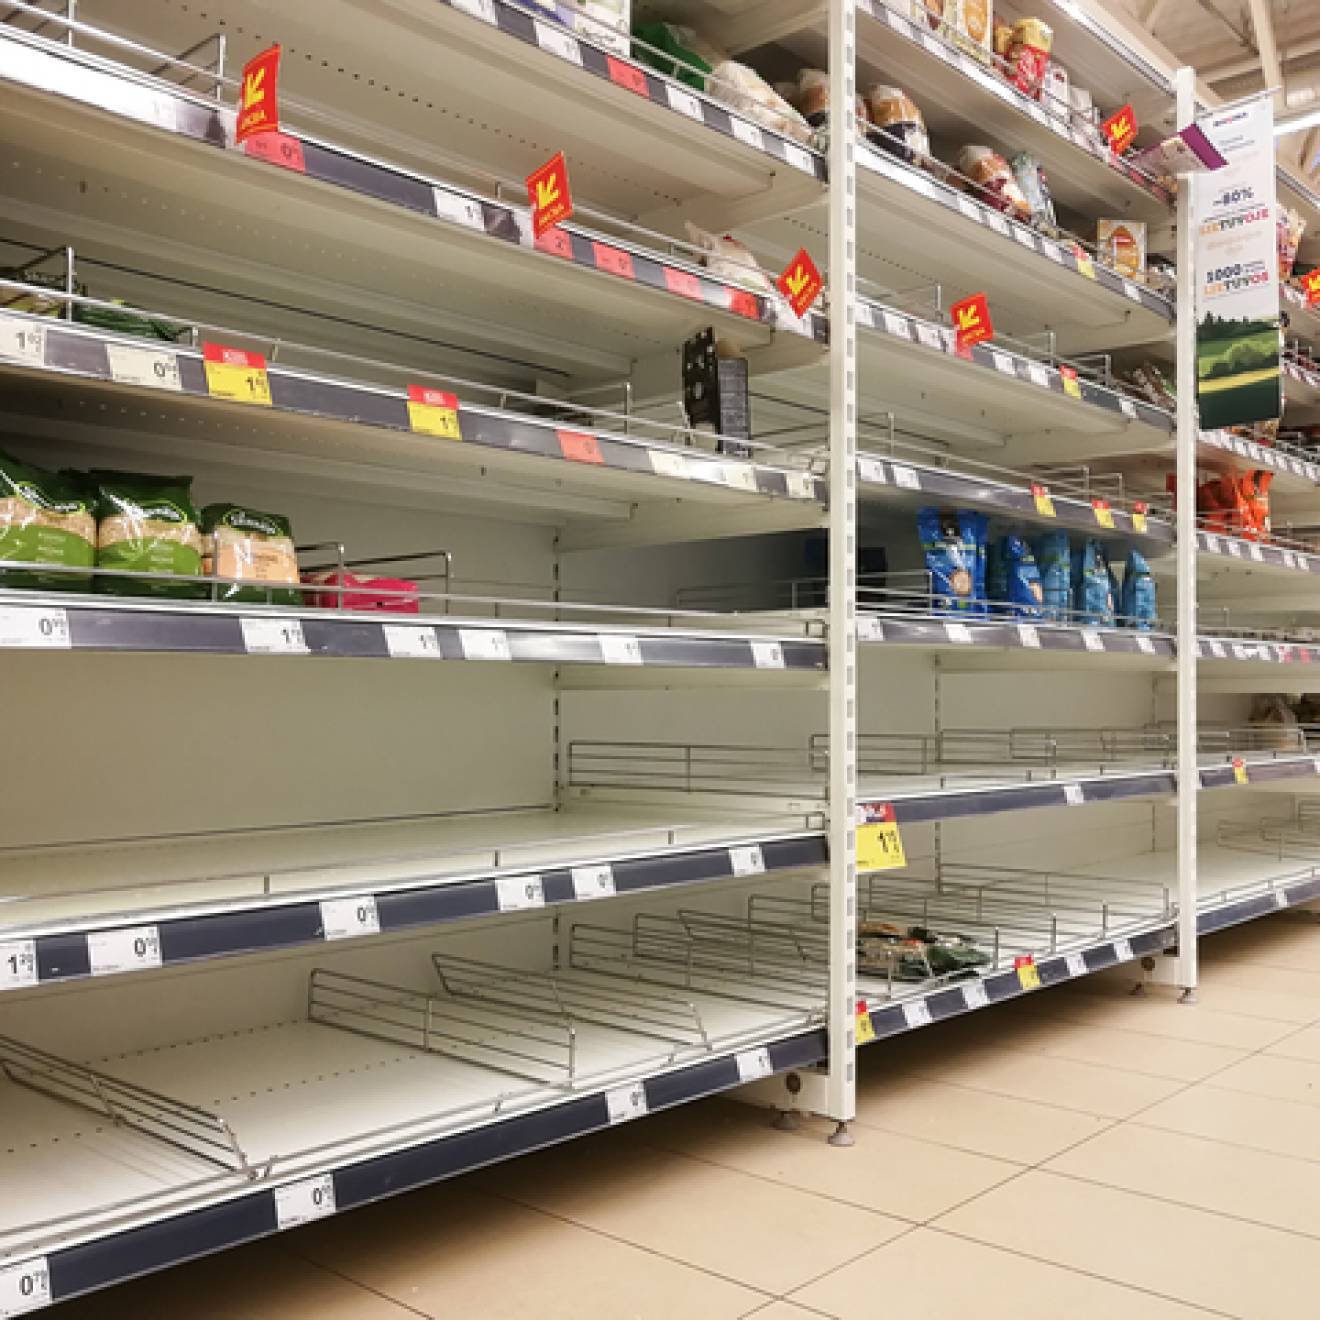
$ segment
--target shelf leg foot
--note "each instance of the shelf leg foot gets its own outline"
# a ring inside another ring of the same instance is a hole
[[[795,1111],[786,1109],[778,1111],[771,1124],[772,1128],[778,1131],[797,1131],[801,1125],[800,1118]]]
[[[1129,993],[1135,997],[1144,997],[1146,993],[1146,986],[1144,982],[1136,982]]]
[[[855,1145],[855,1139],[851,1132],[849,1123],[845,1121],[840,1121],[837,1126],[835,1132],[827,1139],[829,1145],[837,1147],[851,1147]]]
[[[1186,987],[1180,990],[1178,998],[1178,1003],[1193,1005],[1198,1002],[1198,997],[1196,988],[1192,987]]]

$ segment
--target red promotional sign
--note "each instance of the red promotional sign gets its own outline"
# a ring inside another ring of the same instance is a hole
[[[953,304],[950,310],[955,333],[955,349],[959,354],[966,355],[974,344],[993,338],[994,331],[985,294],[976,294]]]
[[[803,247],[777,279],[777,286],[788,301],[795,316],[802,317],[810,307],[824,287],[822,277],[807,251]]]
[[[529,200],[532,210],[534,236],[539,239],[545,232],[560,224],[574,214],[565,160],[561,151],[526,179]]]
[[[278,71],[281,52],[280,46],[275,44],[252,59],[243,68],[235,141],[240,144],[253,135],[280,131],[277,92]]]
[[[1320,267],[1301,276],[1301,285],[1306,294],[1308,305],[1314,305],[1320,302]]]
[[[1136,139],[1138,128],[1134,111],[1130,104],[1126,104],[1102,123],[1101,127],[1113,151],[1120,154]]]

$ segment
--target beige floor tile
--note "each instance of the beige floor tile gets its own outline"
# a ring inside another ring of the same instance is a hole
[[[1268,1054],[1255,1054],[1216,1075],[1212,1084],[1216,1087],[1320,1106],[1320,1064]]]
[[[788,1301],[780,1300],[769,1303],[764,1307],[748,1314],[743,1320],[820,1320],[825,1313],[815,1310],[811,1310]],[[833,1320],[833,1316],[826,1319]]]
[[[779,1296],[905,1230],[903,1221],[680,1155],[643,1146],[597,1146],[588,1160],[575,1142],[476,1175],[485,1188],[564,1219]]]
[[[1125,1123],[1056,1158],[1045,1167],[1050,1170],[1299,1233],[1320,1237],[1320,1164],[1204,1138]]]
[[[1135,1122],[1145,1126],[1210,1138],[1220,1141],[1320,1162],[1320,1125],[1313,1105],[1224,1089],[1211,1085],[1192,1087],[1145,1111]]]
[[[858,1090],[858,1123],[1022,1164],[1034,1164],[1103,1129],[1110,1120],[1055,1107],[1021,1097],[1003,1096],[906,1075],[874,1080]]]
[[[999,1047],[963,1050],[950,1057],[919,1066],[915,1075],[1002,1095],[1025,1098],[1102,1117],[1123,1118],[1171,1094],[1182,1084],[1178,1081],[1123,1071],[1115,1066],[1102,1066]]]
[[[676,1110],[673,1122],[668,1115],[632,1127],[639,1140],[739,1171],[910,1220],[926,1220],[1014,1175],[1020,1166],[858,1124],[854,1126],[855,1147],[845,1150],[830,1147],[826,1140],[834,1124],[807,1118],[796,1131],[782,1132],[770,1129],[768,1112],[732,1102],[716,1102],[700,1107],[700,1124]]]
[[[68,1303],[50,1313],[62,1320],[170,1320],[181,1316],[191,1320],[256,1320],[260,1317],[278,1317],[282,1320],[415,1320],[416,1313],[379,1296],[364,1287],[281,1250],[276,1243],[258,1243],[197,1261]]]
[[[1221,960],[1263,961],[1272,966],[1287,967],[1302,971],[1320,970],[1320,923],[1281,916],[1273,919],[1249,923],[1207,938],[1201,945],[1202,962],[1208,965]]]
[[[793,1298],[841,1320],[945,1320],[957,1316],[975,1316],[979,1320],[1020,1320],[1027,1315],[1072,1320],[1112,1320],[1120,1315],[1145,1320],[1192,1320],[1206,1312],[1144,1292],[930,1229],[918,1229],[798,1291]]]
[[[1264,991],[1274,994],[1280,993],[1295,1001],[1299,1012],[1314,1004],[1316,1016],[1320,1016],[1320,967],[1310,970],[1293,969],[1238,960],[1223,959],[1207,963],[1202,967],[1202,978],[1205,983],[1217,986],[1239,987],[1253,991]]]
[[[1264,1052],[1268,1054],[1320,1063],[1320,1025],[1315,1025],[1293,1032],[1267,1047]]]
[[[1306,1025],[1320,1017],[1320,1012],[1309,997],[1300,999],[1286,993],[1269,990],[1269,977],[1258,973],[1254,978],[1260,988],[1220,980],[1208,972],[1198,989],[1198,1004],[1194,1007],[1286,1024]],[[1088,988],[1099,996],[1130,999],[1130,984],[1100,977],[1092,977]]]
[[[292,1248],[432,1318],[468,1316],[490,1320],[617,1320],[624,1316],[641,1320],[669,1320],[674,1316],[729,1320],[742,1316],[766,1298],[745,1287],[508,1201],[482,1194],[467,1178],[395,1199],[297,1231],[291,1240]]]
[[[1107,1187],[1032,1171],[1013,1184],[991,1192],[944,1217],[938,1226],[968,1237],[1246,1320],[1281,1320],[1315,1314],[1315,1241],[1287,1233]]]

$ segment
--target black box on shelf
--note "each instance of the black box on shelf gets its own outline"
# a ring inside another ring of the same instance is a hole
[[[719,452],[739,457],[750,457],[750,407],[747,360],[740,358],[720,358],[717,351],[714,330],[706,329],[684,343],[682,361],[684,406],[690,425],[711,425],[720,438],[717,443]]]

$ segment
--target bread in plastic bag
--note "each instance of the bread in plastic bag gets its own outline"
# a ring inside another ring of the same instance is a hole
[[[868,95],[870,118],[875,127],[867,133],[871,141],[911,164],[922,164],[930,158],[930,146],[928,132],[920,109],[903,89],[883,84],[876,84],[870,88]]]
[[[177,578],[197,577],[201,572],[201,534],[191,496],[191,476],[159,476],[94,470],[88,477],[96,488],[98,527],[97,566],[144,573],[167,574]],[[191,598],[206,594],[204,588],[183,582],[155,581],[122,577],[97,577],[96,590],[115,594]]]
[[[206,575],[241,581],[252,586],[224,585],[217,587],[216,598],[220,600],[296,606],[302,603],[302,593],[294,589],[300,582],[299,567],[290,524],[282,515],[265,513],[240,504],[210,504],[202,511],[203,545],[203,570]]]
[[[982,145],[966,145],[959,153],[958,170],[970,183],[965,185],[977,199],[998,210],[1022,219],[1030,218],[1031,209],[1007,161],[990,147]]]
[[[95,562],[97,527],[90,497],[78,481],[65,474],[55,474],[0,453],[0,560],[72,569],[92,567]],[[45,574],[24,569],[0,569],[0,586],[50,590],[86,590],[91,574],[55,572]]]

